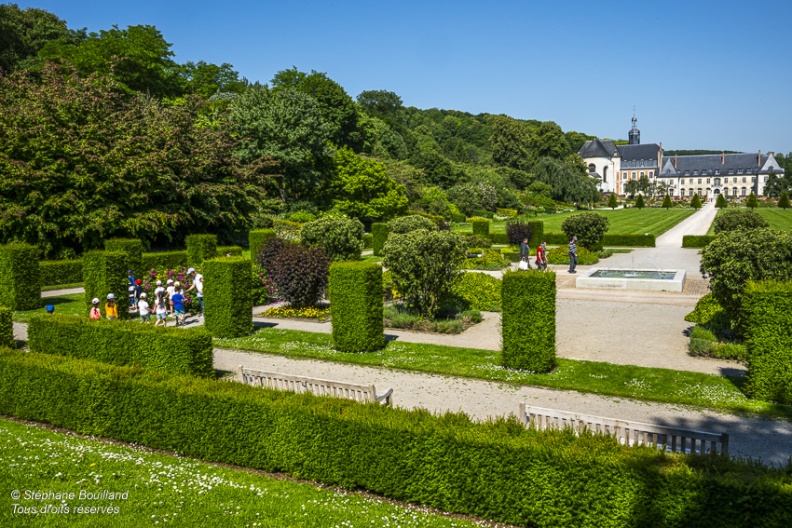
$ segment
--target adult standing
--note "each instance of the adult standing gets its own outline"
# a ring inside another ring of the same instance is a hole
[[[192,267],[187,270],[188,275],[192,277],[192,283],[185,293],[189,293],[191,291],[196,291],[197,297],[199,301],[201,311],[199,316],[204,316],[203,285],[203,275],[199,273]]]
[[[546,252],[546,243],[542,242],[537,248],[536,257],[536,261],[537,269],[542,271],[546,271],[547,267]]]
[[[569,243],[568,248],[570,262],[570,266],[568,272],[571,273],[576,273],[575,269],[577,264],[577,249],[576,247],[577,237],[573,236]]]
[[[519,269],[530,269],[530,249],[528,243],[528,238],[524,238],[520,246],[520,262]]]

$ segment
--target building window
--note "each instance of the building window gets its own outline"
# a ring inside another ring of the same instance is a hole
[[[769,176],[765,176],[764,178],[764,182],[767,183],[769,180]]]
[[[755,183],[756,178],[754,177],[752,177],[751,180],[752,183]]]
[[[715,186],[720,186],[721,184],[721,183],[719,178],[715,178],[714,183]]]
[[[670,175],[670,169],[666,169],[665,173],[666,175]]]
[[[698,180],[698,184],[702,184],[702,180],[700,177]]]
[[[626,180],[627,178],[627,172],[623,172],[622,176],[624,177],[622,178]]]
[[[743,177],[742,179],[742,183],[746,183],[746,177]]]
[[[606,166],[604,167],[603,168],[603,182],[606,183],[607,183],[608,179],[607,180],[608,171],[608,167]]]
[[[730,175],[734,174],[734,170],[733,169],[729,169],[728,174]]]
[[[631,175],[631,176],[633,180],[636,179],[636,172],[632,172]]]
[[[654,175],[653,171],[649,171],[649,176],[650,178],[654,176]]]
[[[744,187],[742,188],[741,189],[741,196],[743,196],[743,197],[747,195],[746,192],[746,188]]]
[[[594,164],[589,164],[588,168],[589,172],[593,173],[596,172],[596,168]]]
[[[645,172],[641,171],[643,172],[640,172],[640,176],[641,178],[645,177]]]
[[[733,195],[735,198],[738,194],[738,189],[739,188],[735,187],[733,189]]]

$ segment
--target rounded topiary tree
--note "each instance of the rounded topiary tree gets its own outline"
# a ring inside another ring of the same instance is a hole
[[[640,210],[644,207],[645,207],[645,202],[643,196],[644,195],[639,194],[637,198],[634,206]]]
[[[433,317],[438,311],[444,298],[449,295],[460,272],[461,263],[464,259],[465,241],[460,235],[447,231],[434,231],[418,230],[403,234],[391,234],[385,244],[383,265],[391,271],[395,288],[402,294],[408,308],[425,316]]]
[[[725,194],[720,193],[717,198],[716,201],[715,207],[719,209],[724,209],[728,207],[728,203],[724,195]]]
[[[671,198],[669,194],[666,194],[664,198],[661,206],[667,210],[671,207],[673,206]]]
[[[785,210],[791,207],[792,207],[792,203],[791,205],[790,202],[789,196],[787,191],[783,191],[778,202],[778,207],[779,207]]]
[[[390,220],[387,224],[389,233],[396,234],[402,234],[422,229],[425,230],[433,231],[437,230],[437,224],[429,219],[419,215],[410,215]]]
[[[609,219],[601,214],[593,213],[582,213],[566,218],[563,222],[561,228],[570,240],[575,235],[578,239],[577,244],[590,250],[595,251],[602,249],[602,240],[609,227]]]
[[[701,208],[702,207],[702,203],[701,199],[698,194],[694,194],[690,202],[690,206],[693,208],[697,210]]]
[[[609,207],[613,210],[618,206],[618,200],[615,193],[611,193],[608,200],[607,205]]]
[[[359,220],[341,216],[327,216],[302,225],[300,236],[301,243],[307,246],[323,249],[332,260],[339,261],[359,260],[363,246],[363,237],[364,229],[363,225]]]
[[[752,210],[757,207],[759,206],[758,200],[756,196],[753,192],[751,192],[746,201],[746,206]]]
[[[750,211],[731,209],[723,212],[716,217],[713,223],[715,234],[743,229],[756,229],[769,227],[769,222],[763,217],[757,213]]]

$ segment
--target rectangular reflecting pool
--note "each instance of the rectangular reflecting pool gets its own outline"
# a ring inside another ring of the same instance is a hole
[[[627,269],[611,269],[595,268],[576,278],[576,288],[613,289],[680,292],[683,291],[686,274],[686,270]]]

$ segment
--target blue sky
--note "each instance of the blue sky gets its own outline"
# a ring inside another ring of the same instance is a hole
[[[34,2],[16,1],[20,7],[39,7],[55,13],[73,28],[87,27],[90,31],[139,24],[155,25],[173,46],[177,61],[229,62],[248,80],[268,82],[277,71],[295,66],[302,71],[324,71],[353,97],[365,89],[385,89],[398,93],[406,105],[508,115],[519,118],[555,121],[564,129],[613,138],[626,138],[634,105],[643,143],[662,142],[665,149],[714,149],[792,152],[792,30],[792,2],[786,0],[742,2],[686,1],[642,2],[540,1],[324,1],[186,1],[42,0]]]

